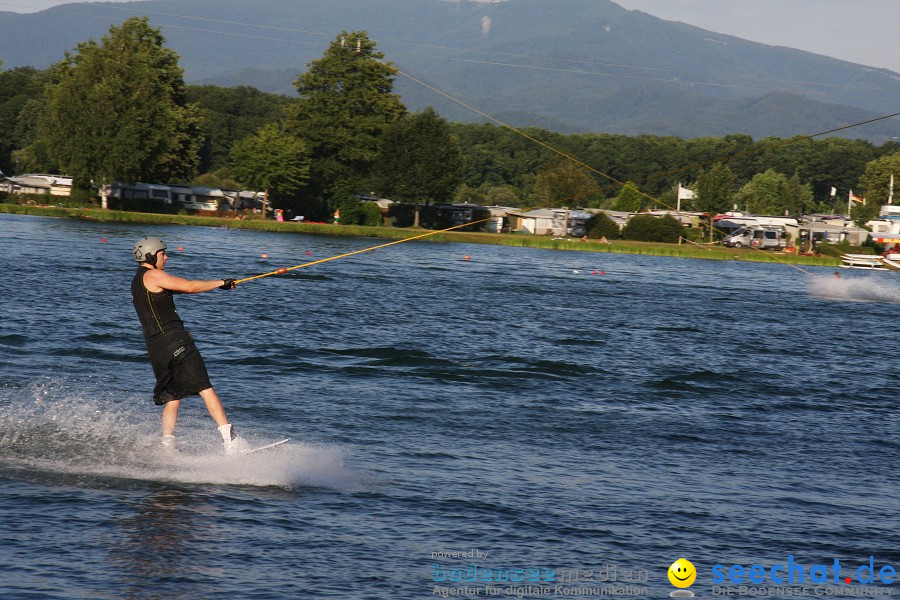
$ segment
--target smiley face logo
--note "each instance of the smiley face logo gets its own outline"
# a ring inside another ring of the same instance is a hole
[[[671,565],[668,570],[668,577],[673,586],[680,588],[686,588],[692,585],[696,579],[697,571],[693,564],[684,558],[680,558]]]

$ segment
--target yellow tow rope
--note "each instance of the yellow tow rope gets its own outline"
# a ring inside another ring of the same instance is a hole
[[[402,239],[379,245],[337,255],[322,259],[304,263],[289,267],[283,267],[273,271],[241,279],[234,281],[238,284],[274,275],[283,274],[289,271],[319,264],[362,253],[410,241],[427,237],[467,226],[484,222],[493,219],[493,216],[484,219],[468,222],[463,224]]]

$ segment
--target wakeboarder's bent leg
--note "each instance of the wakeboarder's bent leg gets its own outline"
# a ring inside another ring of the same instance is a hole
[[[199,392],[199,394],[204,401],[207,409],[210,415],[218,427],[229,423],[223,406],[220,399],[214,389],[215,388],[208,388]]]
[[[219,397],[213,388],[208,388],[199,392],[200,396],[204,400],[207,410],[215,422],[219,432],[223,439],[226,454],[233,454],[250,448],[249,443],[242,438],[238,437],[234,431],[233,426],[229,423],[223,406]]]

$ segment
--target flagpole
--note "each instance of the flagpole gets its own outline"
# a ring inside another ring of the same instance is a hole
[[[894,177],[893,173],[891,173],[890,182],[889,195],[888,200],[888,204],[892,204],[893,193],[894,183]]]
[[[851,188],[848,194],[848,216],[852,215],[851,214],[851,205],[853,193]]]

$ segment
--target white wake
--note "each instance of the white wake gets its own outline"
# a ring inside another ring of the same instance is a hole
[[[31,474],[52,485],[56,474],[61,483],[75,481],[82,486],[114,486],[117,479],[224,485],[269,486],[290,490],[315,487],[349,491],[360,487],[362,479],[346,464],[350,454],[348,449],[337,446],[293,440],[277,448],[249,455],[226,456],[218,433],[199,400],[196,412],[183,402],[177,432],[176,452],[161,447],[159,433],[159,409],[138,398],[111,400],[77,390],[59,379],[32,384],[25,388],[0,387],[0,470],[27,476]],[[240,432],[254,447],[284,437],[241,428]]]
[[[808,292],[813,296],[821,298],[846,301],[871,302],[900,303],[900,273],[886,273],[861,275],[851,274],[844,271],[836,271],[835,275],[810,277],[808,281]]]

